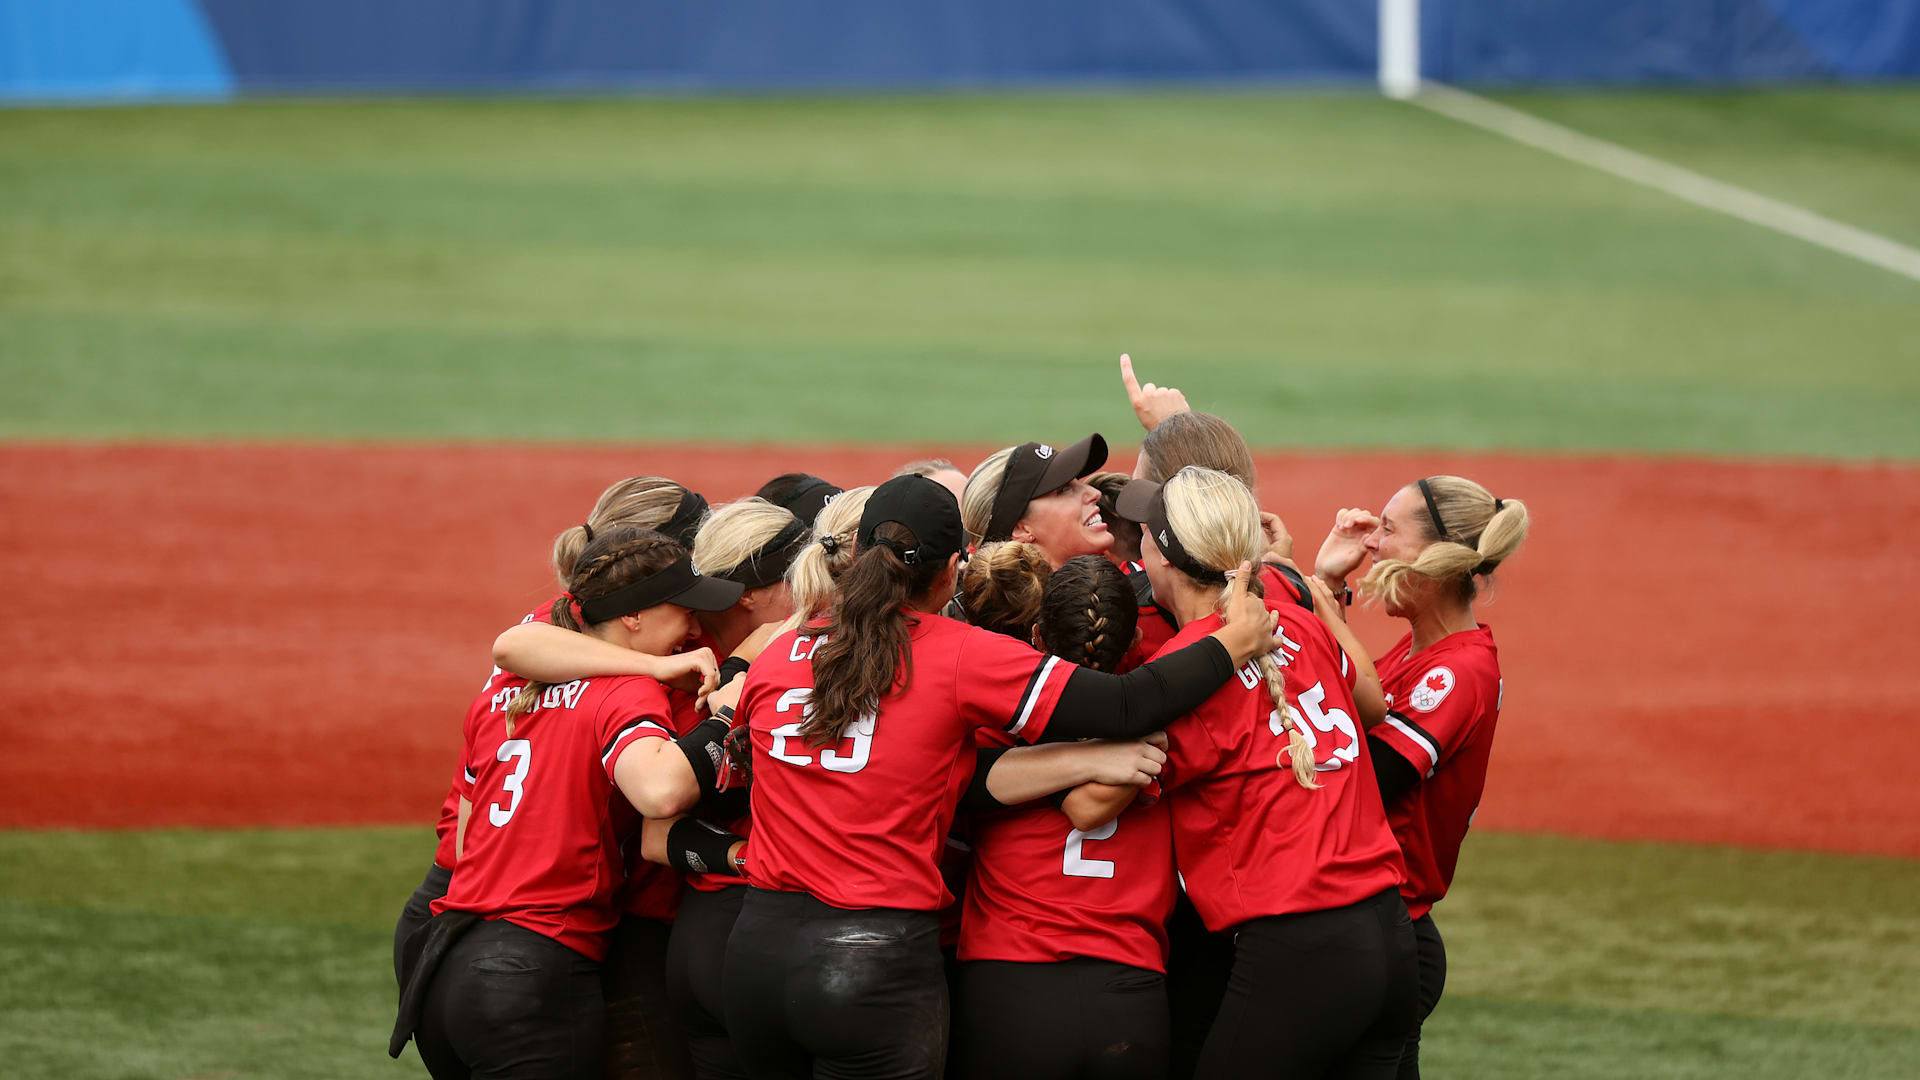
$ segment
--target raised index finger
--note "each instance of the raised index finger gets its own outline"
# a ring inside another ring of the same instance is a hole
[[[1141,387],[1136,378],[1129,354],[1122,354],[1120,358],[1120,367],[1122,380],[1130,401],[1137,402],[1141,399],[1142,395]]]

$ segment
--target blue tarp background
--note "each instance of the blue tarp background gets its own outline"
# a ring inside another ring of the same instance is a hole
[[[1376,0],[683,0],[0,0],[0,98],[25,100],[225,97],[231,94],[875,89],[1193,81],[1366,81],[1376,66]],[[1431,78],[1464,84],[1732,84],[1825,80],[1920,79],[1920,0],[1423,0],[1423,67]]]

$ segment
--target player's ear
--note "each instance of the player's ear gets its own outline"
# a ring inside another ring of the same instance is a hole
[[[643,626],[643,612],[621,615],[619,620],[626,630],[631,633],[639,633]]]
[[[1035,535],[1022,518],[1013,529],[1009,539],[1014,542],[1031,543],[1035,541]]]
[[[1144,638],[1144,632],[1143,628],[1136,624],[1132,639],[1132,645],[1128,651],[1132,651],[1138,647]]]
[[[1040,625],[1036,622],[1031,628],[1031,643],[1035,648],[1043,653],[1047,651],[1042,636]]]

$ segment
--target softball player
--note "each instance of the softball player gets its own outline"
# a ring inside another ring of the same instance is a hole
[[[1099,512],[1099,494],[1081,478],[1099,470],[1109,454],[1105,440],[1097,433],[1061,450],[1035,441],[997,451],[974,469],[959,501],[969,542],[974,545],[1010,540],[1033,543],[1042,548],[1056,565],[1081,554],[1106,554],[1114,540]]]
[[[1338,588],[1369,554],[1375,563],[1360,588],[1382,599],[1389,615],[1406,620],[1410,629],[1378,662],[1389,709],[1384,723],[1369,730],[1368,740],[1388,818],[1405,860],[1408,878],[1400,890],[1413,920],[1419,959],[1418,1013],[1401,1059],[1400,1077],[1417,1079],[1420,1027],[1443,993],[1446,968],[1444,944],[1430,911],[1446,893],[1456,869],[1460,847],[1482,794],[1504,688],[1491,628],[1478,623],[1472,609],[1479,580],[1511,558],[1526,536],[1529,513],[1518,499],[1497,499],[1479,484],[1456,476],[1432,476],[1400,489],[1377,517],[1363,510],[1342,510],[1316,561],[1316,575]]]
[[[1170,819],[1165,804],[1151,799],[1126,807],[1138,788],[1126,787],[1119,801],[1090,819],[1061,813],[1080,791],[972,817],[974,864],[965,899],[954,1029],[957,1077],[1161,1079],[1168,1069],[1169,1023],[1164,977],[1167,945],[1165,926],[1175,891]],[[1094,670],[1115,671],[1134,638],[1134,592],[1114,563],[1097,556],[1080,556],[1053,571],[1026,621],[1042,648]],[[1020,752],[983,751],[976,778]],[[1065,1011],[1006,1007],[1009,1002],[1069,1002]],[[986,615],[994,605],[976,591],[968,610]],[[991,545],[977,553],[967,572],[992,552]]]
[[[555,539],[551,561],[563,591],[582,549],[593,536],[624,525],[656,528],[689,546],[695,529],[708,508],[703,497],[663,477],[643,476],[618,481],[602,492],[584,523],[562,531]],[[455,861],[455,838],[463,770],[456,769],[436,826],[437,844],[434,859],[424,880],[404,905],[395,933],[395,965],[398,978],[403,947],[407,937],[427,921],[432,901],[446,894]],[[619,659],[635,673],[671,680],[702,658],[690,655],[678,660],[646,656],[622,650]],[[545,621],[550,600],[523,619]]]
[[[934,912],[949,899],[936,865],[960,794],[971,774],[975,729],[1001,726],[1024,740],[1143,735],[1197,703],[1230,678],[1237,664],[1274,646],[1263,604],[1242,594],[1221,632],[1130,676],[1107,676],[1040,654],[1017,642],[934,614],[949,598],[963,538],[959,510],[947,489],[921,476],[892,478],[872,492],[861,517],[855,553],[828,619],[775,637],[750,671],[739,706],[752,739],[754,833],[747,850],[748,893],[727,950],[726,1025],[751,1076],[923,1077],[938,1075],[945,1056],[947,1001]]]
[[[1280,647],[1239,669],[1239,678],[1168,727],[1169,762],[1161,778],[1170,804],[1176,861],[1188,895],[1211,932],[1233,930],[1235,954],[1231,981],[1198,1063],[1198,1076],[1393,1076],[1413,1013],[1417,981],[1412,927],[1398,890],[1405,872],[1380,802],[1352,691],[1367,659],[1350,655],[1322,620],[1289,603],[1274,603],[1282,630]],[[1143,524],[1143,562],[1160,602],[1182,625],[1167,649],[1177,649],[1217,626],[1215,612],[1229,584],[1227,569],[1258,554],[1264,544],[1257,505],[1244,484],[1221,472],[1187,467],[1162,485],[1136,480],[1116,500],[1119,514]]]
[[[463,790],[457,834],[458,866],[447,894],[432,905],[436,917],[416,939],[418,959],[409,965],[396,1037],[416,1031],[421,1055],[435,1077],[600,1077],[602,1070],[605,1019],[599,968],[615,921],[614,894],[623,877],[620,844],[638,812],[663,817],[691,807],[713,778],[708,750],[725,732],[717,720],[676,744],[669,728],[672,710],[662,684],[642,676],[583,679],[561,684],[529,683],[498,674],[470,710],[465,735]],[[600,534],[582,551],[567,588],[548,614],[554,623],[629,649],[666,655],[694,635],[693,611],[722,610],[739,600],[740,586],[696,574],[682,546],[658,532],[623,527]]]

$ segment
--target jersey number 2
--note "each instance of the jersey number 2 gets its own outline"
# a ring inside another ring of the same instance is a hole
[[[1072,829],[1068,834],[1063,861],[1063,874],[1067,876],[1109,879],[1115,877],[1115,863],[1108,860],[1088,858],[1083,855],[1083,842],[1108,840],[1116,833],[1118,818],[1091,830]]]
[[[502,792],[510,798],[505,808],[497,802],[490,805],[488,811],[490,823],[496,827],[504,827],[510,820],[523,796],[522,783],[530,766],[531,752],[530,741],[523,739],[510,739],[502,742],[496,753],[496,759],[501,763],[514,762],[514,771],[503,780]]]
[[[825,770],[843,773],[857,773],[869,764],[876,719],[875,715],[867,714],[859,717],[843,730],[842,741],[851,741],[853,745],[846,754],[840,753],[837,747],[821,749],[818,762]],[[787,690],[778,700],[775,707],[776,713],[786,713],[799,706],[802,720],[775,727],[770,733],[773,739],[768,756],[786,763],[801,767],[811,765],[814,759],[807,753],[789,753],[787,739],[801,737],[800,729],[809,713],[810,688],[800,687]]]

